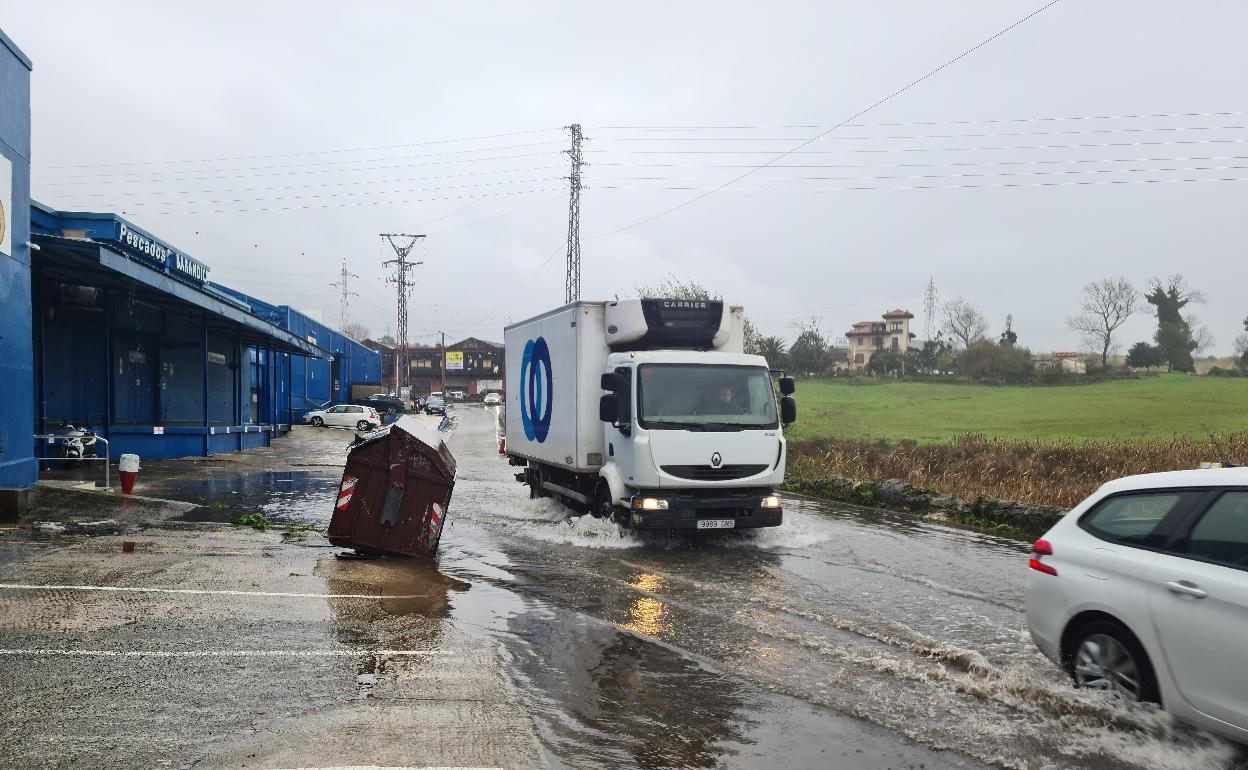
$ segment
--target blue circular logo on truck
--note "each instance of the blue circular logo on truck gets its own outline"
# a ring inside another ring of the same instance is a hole
[[[541,443],[546,440],[550,426],[553,401],[553,380],[549,348],[544,338],[540,337],[526,343],[520,369],[520,404],[522,423],[527,439]]]

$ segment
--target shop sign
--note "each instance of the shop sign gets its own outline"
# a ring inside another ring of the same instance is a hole
[[[462,351],[447,351],[445,355],[446,359],[446,370],[464,370],[464,355]]]
[[[0,254],[12,256],[12,219],[14,212],[12,204],[12,163],[5,157],[0,155]]]
[[[198,283],[207,283],[210,267],[164,244],[137,231],[124,222],[120,222],[118,241],[128,250],[150,259],[168,270],[189,278]]]

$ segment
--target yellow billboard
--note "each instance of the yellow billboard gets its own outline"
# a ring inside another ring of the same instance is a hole
[[[445,353],[446,365],[446,370],[464,370],[464,355],[462,351],[448,351]]]

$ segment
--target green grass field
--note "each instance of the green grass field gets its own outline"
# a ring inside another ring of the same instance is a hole
[[[798,386],[798,420],[785,434],[796,439],[835,436],[931,442],[970,432],[1007,440],[1025,439],[1052,442],[1095,440],[1135,441],[1152,438],[1171,438],[1177,435],[1200,437],[1248,430],[1248,379],[1201,377],[1167,374],[1139,379],[1070,386],[991,386],[918,382],[851,383],[832,380],[802,380]]]

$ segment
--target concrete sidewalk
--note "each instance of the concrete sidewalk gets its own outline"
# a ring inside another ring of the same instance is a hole
[[[0,676],[6,695],[0,729],[0,765],[7,767],[256,767],[409,766],[530,768],[546,766],[529,717],[518,703],[495,641],[450,617],[457,602],[472,601],[470,586],[441,574],[434,563],[401,560],[341,561],[314,525],[313,512],[295,506],[291,524],[261,531],[231,526],[225,519],[244,509],[268,505],[278,521],[283,502],[314,495],[259,488],[285,474],[304,472],[307,489],[322,483],[335,490],[350,433],[302,429],[262,452],[145,464],[140,492],[183,498],[171,503],[60,489],[41,489],[29,517],[0,531]]]

